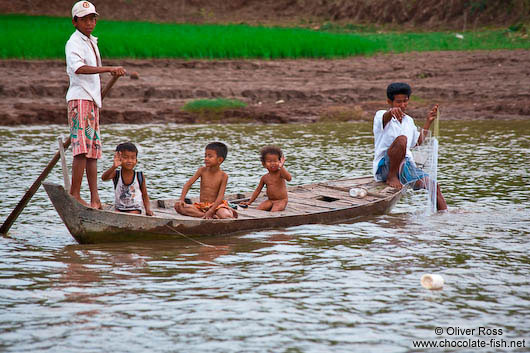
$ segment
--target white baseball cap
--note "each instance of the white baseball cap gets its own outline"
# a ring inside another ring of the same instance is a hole
[[[76,15],[78,17],[82,17],[86,16],[90,14],[94,14],[99,16],[99,14],[97,13],[94,5],[88,1],[77,1],[72,8],[72,17],[73,19]]]

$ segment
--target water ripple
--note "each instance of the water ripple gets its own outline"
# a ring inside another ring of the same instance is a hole
[[[425,217],[425,193],[408,193],[389,215],[360,218],[350,224],[308,225],[229,237],[204,239],[208,247],[182,240],[152,243],[76,245],[41,188],[8,235],[0,238],[0,347],[7,352],[90,352],[99,351],[128,352],[158,351],[257,352],[326,352],[330,351],[397,352],[413,351],[412,339],[488,339],[492,337],[435,335],[434,327],[489,328],[503,329],[504,340],[528,338],[527,322],[530,311],[530,244],[529,182],[530,148],[528,122],[443,123],[440,156],[440,181],[451,212]],[[258,153],[263,144],[279,144],[284,150],[294,184],[370,174],[372,141],[370,124],[343,124],[251,126],[247,125],[193,125],[106,126],[103,131],[104,157],[99,163],[100,171],[111,165],[114,145],[131,139],[139,145],[139,168],[145,172],[151,198],[177,198],[184,183],[202,163],[204,145],[216,139],[227,143],[230,152],[222,167],[230,174],[228,192],[252,191],[264,172]],[[0,218],[4,219],[56,150],[56,134],[67,133],[65,126],[0,128],[0,176],[10,184],[1,199]],[[418,284],[422,273],[440,273],[447,283],[442,291],[427,291]],[[104,202],[113,202],[112,183],[99,183]],[[51,174],[48,180],[61,183],[62,177],[59,166]],[[517,167],[513,167],[514,151],[518,151]]]

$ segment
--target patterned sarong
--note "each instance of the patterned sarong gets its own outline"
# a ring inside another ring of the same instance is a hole
[[[81,154],[86,154],[86,158],[100,159],[102,155],[102,150],[101,146],[99,122],[99,109],[93,101],[85,100],[72,100],[68,102],[68,119],[70,130],[71,143],[74,156]]]

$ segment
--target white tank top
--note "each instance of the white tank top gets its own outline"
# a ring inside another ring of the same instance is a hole
[[[115,183],[115,206],[116,210],[124,211],[128,211],[137,210],[142,212],[143,208],[143,201],[141,189],[138,179],[139,172],[135,172],[132,183],[128,185],[124,183],[121,174],[121,170],[117,170],[116,175],[114,179]]]

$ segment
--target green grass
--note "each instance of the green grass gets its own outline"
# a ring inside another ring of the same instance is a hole
[[[232,99],[225,99],[220,98],[216,99],[204,99],[194,100],[188,103],[182,108],[184,111],[193,112],[208,110],[219,111],[227,109],[242,108],[246,107],[246,103],[238,100]]]
[[[104,58],[158,58],[211,59],[252,58],[279,59],[286,58],[334,58],[392,52],[451,50],[501,49],[530,48],[530,42],[526,34],[511,30],[491,30],[472,33],[464,33],[464,39],[457,39],[454,33],[371,33],[363,30],[358,32],[338,33],[330,28],[321,31],[299,28],[284,28],[241,25],[209,25],[159,24],[143,22],[125,22],[100,20],[94,33],[99,39],[99,47]],[[73,31],[70,19],[53,17],[10,15],[0,15],[0,59],[64,59],[64,45]]]

